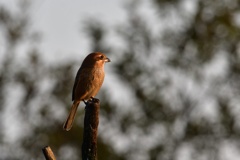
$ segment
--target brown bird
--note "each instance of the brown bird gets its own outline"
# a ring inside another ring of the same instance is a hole
[[[69,114],[65,123],[64,124],[63,129],[67,131],[71,130],[76,113],[80,101],[83,101],[91,99],[97,94],[101,87],[104,80],[105,73],[104,72],[104,66],[105,62],[110,62],[110,59],[104,54],[99,52],[95,52],[88,55],[84,60],[80,68],[77,73],[74,84],[72,92],[72,99],[73,103]]]

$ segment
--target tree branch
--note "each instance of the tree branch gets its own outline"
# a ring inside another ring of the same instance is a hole
[[[100,102],[99,100],[94,98],[90,101],[88,101],[85,109],[84,128],[83,138],[82,149],[82,160],[97,160],[97,136],[99,120],[99,116]]]
[[[52,151],[50,147],[51,146],[47,146],[43,148],[42,147],[42,151],[44,155],[46,160],[56,160],[56,159],[53,152]]]

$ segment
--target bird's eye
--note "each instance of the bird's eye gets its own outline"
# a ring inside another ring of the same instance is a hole
[[[104,59],[104,56],[102,55],[101,54],[100,59]]]

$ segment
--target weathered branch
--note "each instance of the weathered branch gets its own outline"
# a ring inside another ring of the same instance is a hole
[[[99,116],[100,102],[99,100],[94,98],[90,101],[88,101],[88,102],[85,109],[84,128],[83,138],[82,149],[82,160],[97,160],[97,136],[99,120]]]
[[[52,151],[50,147],[51,146],[47,146],[43,148],[42,147],[42,151],[44,155],[46,160],[56,160],[56,159],[53,152]]]

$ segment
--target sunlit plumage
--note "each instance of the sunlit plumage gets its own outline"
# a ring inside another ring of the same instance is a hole
[[[84,60],[80,68],[77,73],[74,84],[72,94],[72,99],[73,103],[69,114],[65,123],[64,124],[63,129],[67,131],[71,130],[78,106],[81,101],[88,100],[96,96],[96,95],[100,89],[103,83],[105,74],[104,71],[104,65],[106,62],[110,62],[110,61],[109,57],[108,59],[105,54],[99,52],[95,52],[88,55]]]

